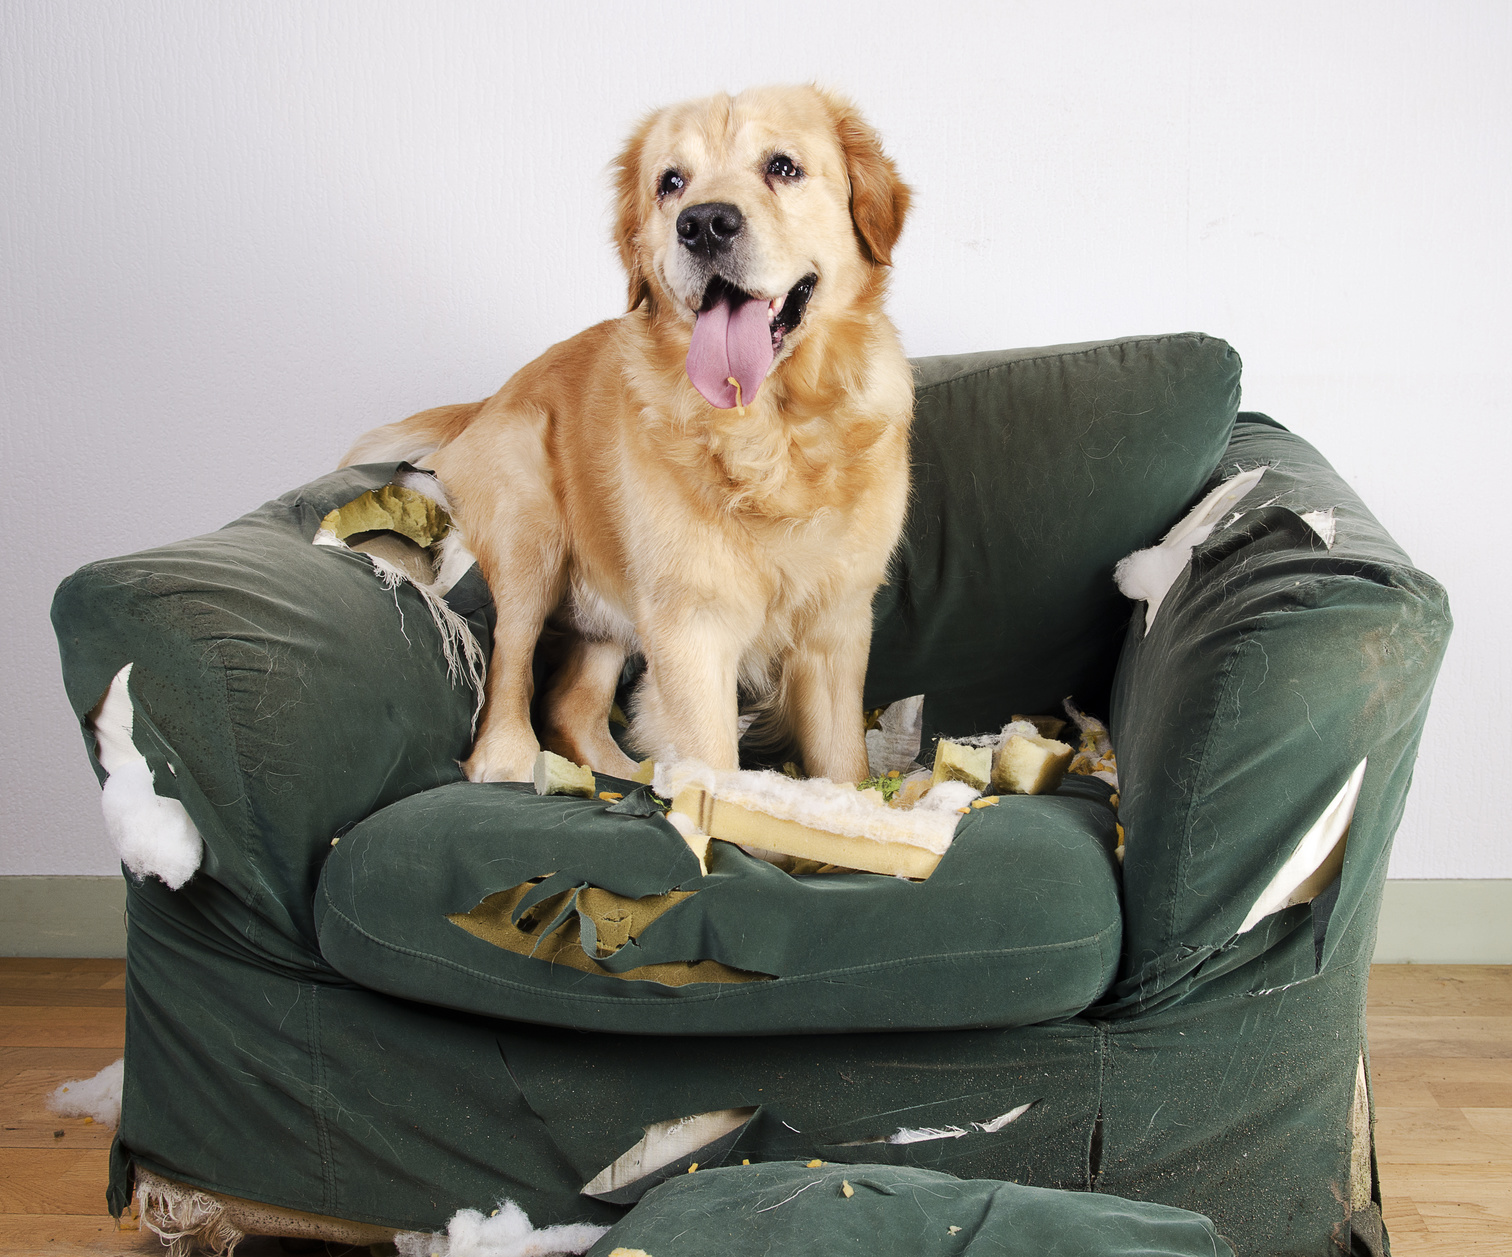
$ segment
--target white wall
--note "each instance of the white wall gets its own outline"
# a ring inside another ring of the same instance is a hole
[[[1391,870],[1399,877],[1512,876],[1499,772],[1508,714],[1508,587],[1481,574],[1501,552],[1508,383],[1512,7],[1504,3],[1007,3],[523,4],[8,0],[0,11],[0,263],[5,279],[0,352],[11,591],[4,603],[1,873],[111,872],[93,781],[61,690],[47,608],[55,583],[81,563],[202,532],[330,468],[357,432],[431,404],[482,397],[546,345],[620,309],[622,286],[609,245],[605,167],[632,121],[650,106],[713,90],[812,78],[843,88],[865,106],[918,193],[898,256],[892,308],[910,353],[937,353],[1197,328],[1230,339],[1245,359],[1245,406],[1267,411],[1320,446],[1421,565],[1447,583],[1459,621]]]

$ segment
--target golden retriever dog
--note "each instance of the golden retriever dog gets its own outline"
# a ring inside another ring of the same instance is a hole
[[[871,636],[871,604],[905,520],[913,391],[910,368],[883,305],[889,266],[911,197],[874,132],[849,103],[811,86],[724,94],[663,109],[643,119],[615,164],[618,250],[628,275],[628,311],[547,350],[486,401],[431,410],[363,436],[342,464],[404,458],[435,471],[491,589],[498,615],[479,734],[464,769],[473,781],[528,780],[541,745],[604,773],[627,776],[635,767],[610,736],[608,719],[625,659],[639,652],[647,665],[631,705],[630,744],[656,759],[695,758],[723,770],[737,767],[738,689],[760,693],[811,775],[852,782],[867,776],[861,695]],[[531,724],[533,653],[547,623],[566,634],[566,651]]]

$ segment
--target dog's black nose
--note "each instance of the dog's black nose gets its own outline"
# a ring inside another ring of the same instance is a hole
[[[744,221],[741,211],[731,203],[709,202],[688,207],[678,215],[676,229],[681,242],[693,251],[713,255],[725,250],[742,230]]]

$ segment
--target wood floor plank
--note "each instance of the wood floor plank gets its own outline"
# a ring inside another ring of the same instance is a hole
[[[0,1006],[0,1046],[77,1048],[82,1047],[107,1047],[120,1044],[124,1041],[125,1008],[61,1008]]]
[[[79,1076],[69,1071],[51,1068],[23,1071],[17,1074],[6,1087],[0,1105],[0,1147],[17,1148],[109,1148],[113,1138],[113,1127],[84,1118],[62,1118],[48,1111],[47,1101],[57,1088]]]
[[[1413,1163],[1430,1162],[1440,1165],[1481,1165],[1512,1161],[1512,1140],[1501,1136],[1492,1125],[1490,1129],[1479,1127],[1467,1119],[1464,1110],[1444,1108],[1395,1108],[1378,1106],[1376,1112],[1377,1160],[1383,1165],[1398,1161]]]
[[[1487,1107],[1512,1108],[1512,1063],[1506,1060],[1456,1059],[1392,1055],[1373,1051],[1371,1062],[1373,1088],[1377,1104],[1393,1103],[1411,1107]],[[1431,1101],[1387,1099],[1388,1094],[1419,1095],[1431,1096]]]
[[[0,1148],[0,1214],[20,1213],[99,1216],[106,1212],[104,1199],[108,1175],[108,1152],[104,1149],[22,1149]]]
[[[1421,966],[1411,965],[1380,965],[1372,968],[1368,997],[1368,1008],[1372,1014],[1407,1013],[1417,1017],[1447,1015],[1460,1016],[1512,1016],[1512,966],[1498,965]]]
[[[125,1008],[124,991],[99,988],[49,990],[40,986],[7,986],[0,982],[0,1007],[92,1007]]]
[[[81,959],[13,958],[0,958],[0,986],[44,985],[58,988],[96,986],[124,987],[125,961],[120,959]]]
[[[0,1254],[156,1254],[161,1257],[164,1249],[157,1237],[149,1231],[137,1229],[117,1230],[115,1223],[102,1208],[98,1217],[26,1214],[0,1214]]]
[[[1403,1055],[1512,1061],[1512,1016],[1419,1016],[1408,1014],[1372,1015],[1367,1019],[1372,1057],[1398,1054]]]

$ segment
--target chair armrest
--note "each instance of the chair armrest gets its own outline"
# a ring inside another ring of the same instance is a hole
[[[1259,465],[1267,469],[1229,521],[1198,546],[1147,630],[1141,606],[1131,620],[1115,686],[1111,727],[1120,767],[1120,820],[1125,829],[1125,955],[1115,998],[1130,1012],[1170,997],[1276,947],[1312,920],[1312,946],[1293,937],[1294,976],[1265,975],[1267,986],[1320,973],[1347,936],[1367,962],[1392,837],[1399,822],[1430,697],[1452,624],[1444,589],[1417,570],[1343,480],[1311,446],[1262,415],[1242,414],[1213,484]],[[1306,906],[1293,906],[1248,922],[1262,895],[1363,761],[1339,878]],[[1301,516],[1331,509],[1335,530],[1331,545]]]
[[[210,535],[82,568],[60,585],[52,609],[68,694],[92,757],[97,749],[87,718],[122,668],[130,663],[131,741],[147,760],[156,793],[180,800],[206,844],[198,876],[217,880],[277,933],[316,955],[313,891],[333,837],[375,810],[415,792],[461,779],[458,761],[469,748],[475,695],[465,680],[450,680],[440,634],[418,591],[404,582],[388,589],[361,554],[311,544],[322,518],[332,509],[393,478],[393,464],[347,468],[279,498]],[[487,650],[493,608],[483,581],[474,570],[448,598]]]

